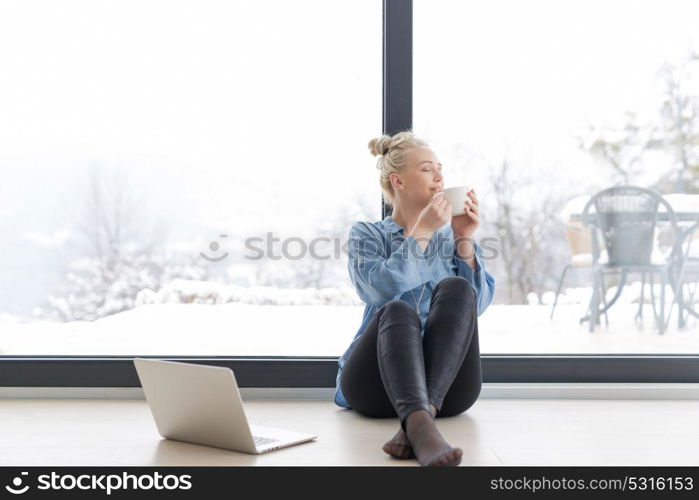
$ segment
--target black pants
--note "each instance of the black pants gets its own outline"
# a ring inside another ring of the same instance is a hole
[[[441,280],[433,290],[423,339],[419,317],[413,306],[402,300],[392,300],[383,305],[372,317],[344,365],[340,380],[342,392],[351,408],[366,416],[379,418],[398,417],[402,428],[406,431],[405,420],[411,412],[421,409],[430,410],[430,402],[438,410],[435,417],[446,417],[460,414],[472,406],[480,394],[482,379],[478,334],[475,291],[467,279],[459,276],[451,276]]]

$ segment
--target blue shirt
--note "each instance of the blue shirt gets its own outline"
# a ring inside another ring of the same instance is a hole
[[[405,238],[402,227],[389,215],[383,221],[371,222],[360,221],[353,224],[350,230],[348,245],[348,267],[350,278],[361,300],[367,304],[364,313],[362,323],[350,345],[338,361],[339,366],[336,381],[335,402],[338,406],[350,408],[340,388],[340,377],[345,363],[368,323],[377,310],[388,301],[398,299],[408,302],[415,308],[418,301],[422,336],[428,316],[432,290],[440,280],[449,276],[461,276],[467,278],[474,288],[477,299],[477,315],[481,315],[491,302],[495,291],[494,279],[485,269],[481,247],[471,239],[475,251],[476,271],[456,252],[451,224],[446,224],[433,233],[428,246],[424,253],[418,244],[418,240],[411,236]],[[420,300],[424,284],[424,292]]]

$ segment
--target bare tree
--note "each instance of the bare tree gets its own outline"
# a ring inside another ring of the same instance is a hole
[[[166,226],[160,221],[147,220],[147,211],[144,207],[143,199],[138,197],[122,170],[93,164],[88,170],[86,183],[84,187],[84,202],[77,205],[76,226],[84,240],[76,242],[82,254],[92,256],[105,263],[106,269],[113,269],[116,264],[125,258],[128,248],[130,257],[136,257],[150,253],[162,244],[167,234]]]
[[[627,111],[625,115],[625,122],[621,129],[605,128],[588,125],[589,137],[576,137],[580,148],[605,164],[611,171],[611,182],[618,184],[632,184],[644,170],[642,162],[644,154],[650,149],[657,147],[661,144],[658,134],[658,126],[644,125],[639,123],[637,115],[633,112]]]
[[[299,259],[289,259],[288,255],[274,261],[268,254],[254,262],[258,285],[285,288],[319,288],[336,286],[344,281],[347,277],[346,260],[341,253],[336,256],[336,243],[342,244],[347,240],[351,224],[360,220],[373,220],[379,215],[373,207],[367,195],[363,193],[340,205],[339,209],[322,213],[314,224],[314,230],[308,239],[304,239],[305,254]],[[294,254],[302,249],[294,243],[289,245],[289,251],[293,247]],[[310,246],[315,239],[314,249],[317,255],[312,255]]]
[[[71,242],[69,249],[74,254],[67,257],[62,270],[65,280],[61,290],[47,298],[46,304],[35,311],[36,315],[64,321],[91,320],[132,308],[138,292],[146,288],[157,290],[167,281],[178,277],[204,279],[207,270],[201,268],[194,254],[181,254],[167,249],[164,239],[167,230],[161,222],[150,223],[146,212],[123,173],[94,166],[89,171],[82,199],[73,204],[75,223],[81,238]]]
[[[688,84],[693,78],[699,78],[699,54],[692,54],[686,61],[677,66],[667,63],[662,66],[658,73],[665,83],[665,91],[660,113],[661,117],[663,133],[662,141],[656,145],[656,149],[665,149],[672,154],[673,168],[670,173],[660,178],[655,187],[664,193],[672,190],[682,193],[699,193],[699,95],[692,95],[692,91],[688,88]]]
[[[643,163],[644,155],[650,151],[664,151],[671,155],[672,166],[665,173],[659,172],[657,179],[651,186],[661,192],[699,193],[699,96],[693,95],[687,84],[692,80],[692,72],[699,78],[699,55],[692,54],[688,60],[678,66],[667,63],[663,65],[657,73],[666,86],[660,109],[659,122],[654,124],[640,124],[636,112],[630,111],[625,112],[625,124],[619,129],[615,129],[589,126],[590,134],[589,138],[577,137],[580,148],[600,160],[611,169],[611,182],[618,184],[637,184],[639,175],[646,173]]]
[[[551,182],[543,182],[535,176],[526,176],[526,169],[520,168],[515,171],[510,160],[505,157],[498,166],[490,169],[488,202],[485,206],[483,229],[486,234],[493,233],[497,236],[498,257],[488,269],[495,276],[500,288],[505,287],[508,304],[528,304],[527,294],[535,293],[540,304],[544,292],[550,289],[556,278],[557,262],[565,257],[565,243],[557,223],[562,194]]]

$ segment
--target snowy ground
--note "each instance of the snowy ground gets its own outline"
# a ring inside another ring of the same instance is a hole
[[[364,306],[290,305],[258,305],[242,303],[208,304],[165,304],[143,304],[131,310],[90,322],[51,323],[47,322],[7,323],[0,325],[0,355],[211,355],[338,356],[347,348],[361,322]],[[479,319],[481,354],[612,353],[696,354],[699,350],[699,330],[696,319],[690,318],[689,323],[681,332],[676,329],[676,313],[666,334],[660,335],[651,327],[652,311],[648,305],[644,315],[645,325],[636,325],[633,320],[638,305],[619,303],[609,311],[609,325],[602,324],[596,332],[588,332],[587,323],[580,325],[578,320],[586,308],[579,304],[559,304],[553,320],[549,319],[550,305],[491,305]]]

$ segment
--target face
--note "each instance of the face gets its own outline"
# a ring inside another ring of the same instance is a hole
[[[403,203],[422,205],[426,205],[435,193],[444,189],[444,181],[442,173],[442,166],[435,154],[430,148],[422,147],[416,147],[408,150],[406,158],[406,165],[402,173],[391,175],[394,188],[395,196],[400,198]]]

